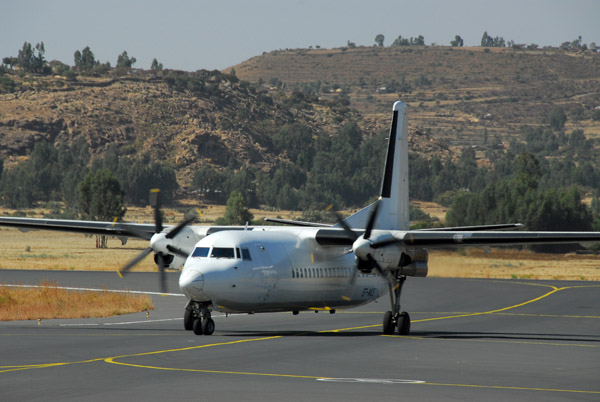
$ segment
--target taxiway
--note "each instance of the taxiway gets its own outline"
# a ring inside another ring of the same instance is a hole
[[[578,282],[412,278],[407,281],[402,298],[403,309],[410,312],[413,322],[410,336],[381,336],[382,314],[390,308],[388,296],[361,308],[330,313],[231,315],[227,317],[215,313],[216,332],[211,336],[197,336],[183,329],[182,316],[186,300],[177,289],[177,273],[168,274],[170,296],[153,295],[155,311],[101,319],[25,321],[0,323],[0,397],[1,401],[44,400],[78,401],[131,400],[291,401],[438,400],[478,400],[495,401],[516,400],[600,400],[600,285],[593,282]],[[67,287],[122,289],[157,292],[157,277],[151,273],[133,273],[122,279],[110,272],[18,271],[1,270],[0,283],[35,285],[45,280]]]

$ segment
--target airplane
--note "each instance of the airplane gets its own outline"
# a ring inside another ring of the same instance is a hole
[[[143,224],[4,217],[0,217],[0,225],[29,230],[37,229],[63,231],[112,236],[125,241],[131,237],[149,240],[149,246],[120,270],[125,274],[152,252],[159,270],[161,290],[165,293],[165,270],[182,267],[178,286],[188,299],[183,316],[184,328],[198,335],[211,335],[216,328],[210,312],[240,313],[292,312],[325,310],[334,313],[338,309],[353,308],[373,301],[389,293],[391,308],[383,316],[383,334],[409,335],[411,323],[409,313],[401,309],[401,293],[407,277],[426,277],[428,272],[428,249],[447,247],[595,242],[600,240],[600,232],[536,232],[505,229],[519,229],[520,224],[504,224],[448,228],[409,230],[407,106],[399,101],[393,105],[391,126],[379,199],[344,220],[334,212],[338,222],[334,225],[279,219],[267,219],[287,226],[192,226],[194,218],[189,218],[175,226],[162,226],[159,190],[151,190],[150,202],[154,209],[155,225]]]

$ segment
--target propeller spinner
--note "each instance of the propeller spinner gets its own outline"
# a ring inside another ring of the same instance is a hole
[[[172,245],[174,238],[187,226],[193,222],[196,218],[195,216],[185,219],[168,232],[163,233],[162,213],[160,207],[160,189],[152,189],[150,192],[150,204],[154,209],[155,232],[151,237],[148,233],[137,230],[131,226],[123,225],[133,236],[147,240],[150,240],[150,247],[145,249],[121,268],[120,273],[125,274],[153,251],[155,254],[155,261],[159,269],[159,284],[161,292],[165,293],[167,291],[166,280],[166,267],[169,262],[169,258],[170,254],[175,254],[186,258],[190,254]]]
[[[352,251],[356,257],[356,268],[350,282],[354,284],[358,271],[363,272],[370,272],[375,269],[377,273],[387,280],[393,288],[397,284],[383,269],[377,261],[371,254],[372,246],[373,243],[370,240],[377,217],[380,201],[374,203],[369,215],[368,221],[363,236],[358,236],[335,210],[333,213],[337,219],[338,223],[344,230],[348,238],[353,241]]]

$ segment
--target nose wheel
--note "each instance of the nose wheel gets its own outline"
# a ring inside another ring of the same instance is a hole
[[[184,314],[184,326],[185,330],[191,330],[196,335],[212,335],[215,329],[215,325],[214,321],[211,317],[211,313],[208,307],[208,303],[201,303],[190,301],[186,307]]]

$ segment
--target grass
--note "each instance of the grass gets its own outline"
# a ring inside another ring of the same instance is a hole
[[[482,249],[466,248],[459,252],[435,250],[430,252],[429,265],[429,276],[444,277],[511,279],[560,280],[571,280],[600,281],[600,256],[592,255],[535,253],[527,250],[501,249],[492,248],[486,254]]]
[[[37,288],[13,288],[0,286],[0,321],[47,319],[58,319],[106,317],[155,309],[150,296],[146,295],[104,291],[97,292],[93,291],[70,291],[59,288],[56,284],[44,282]]]

